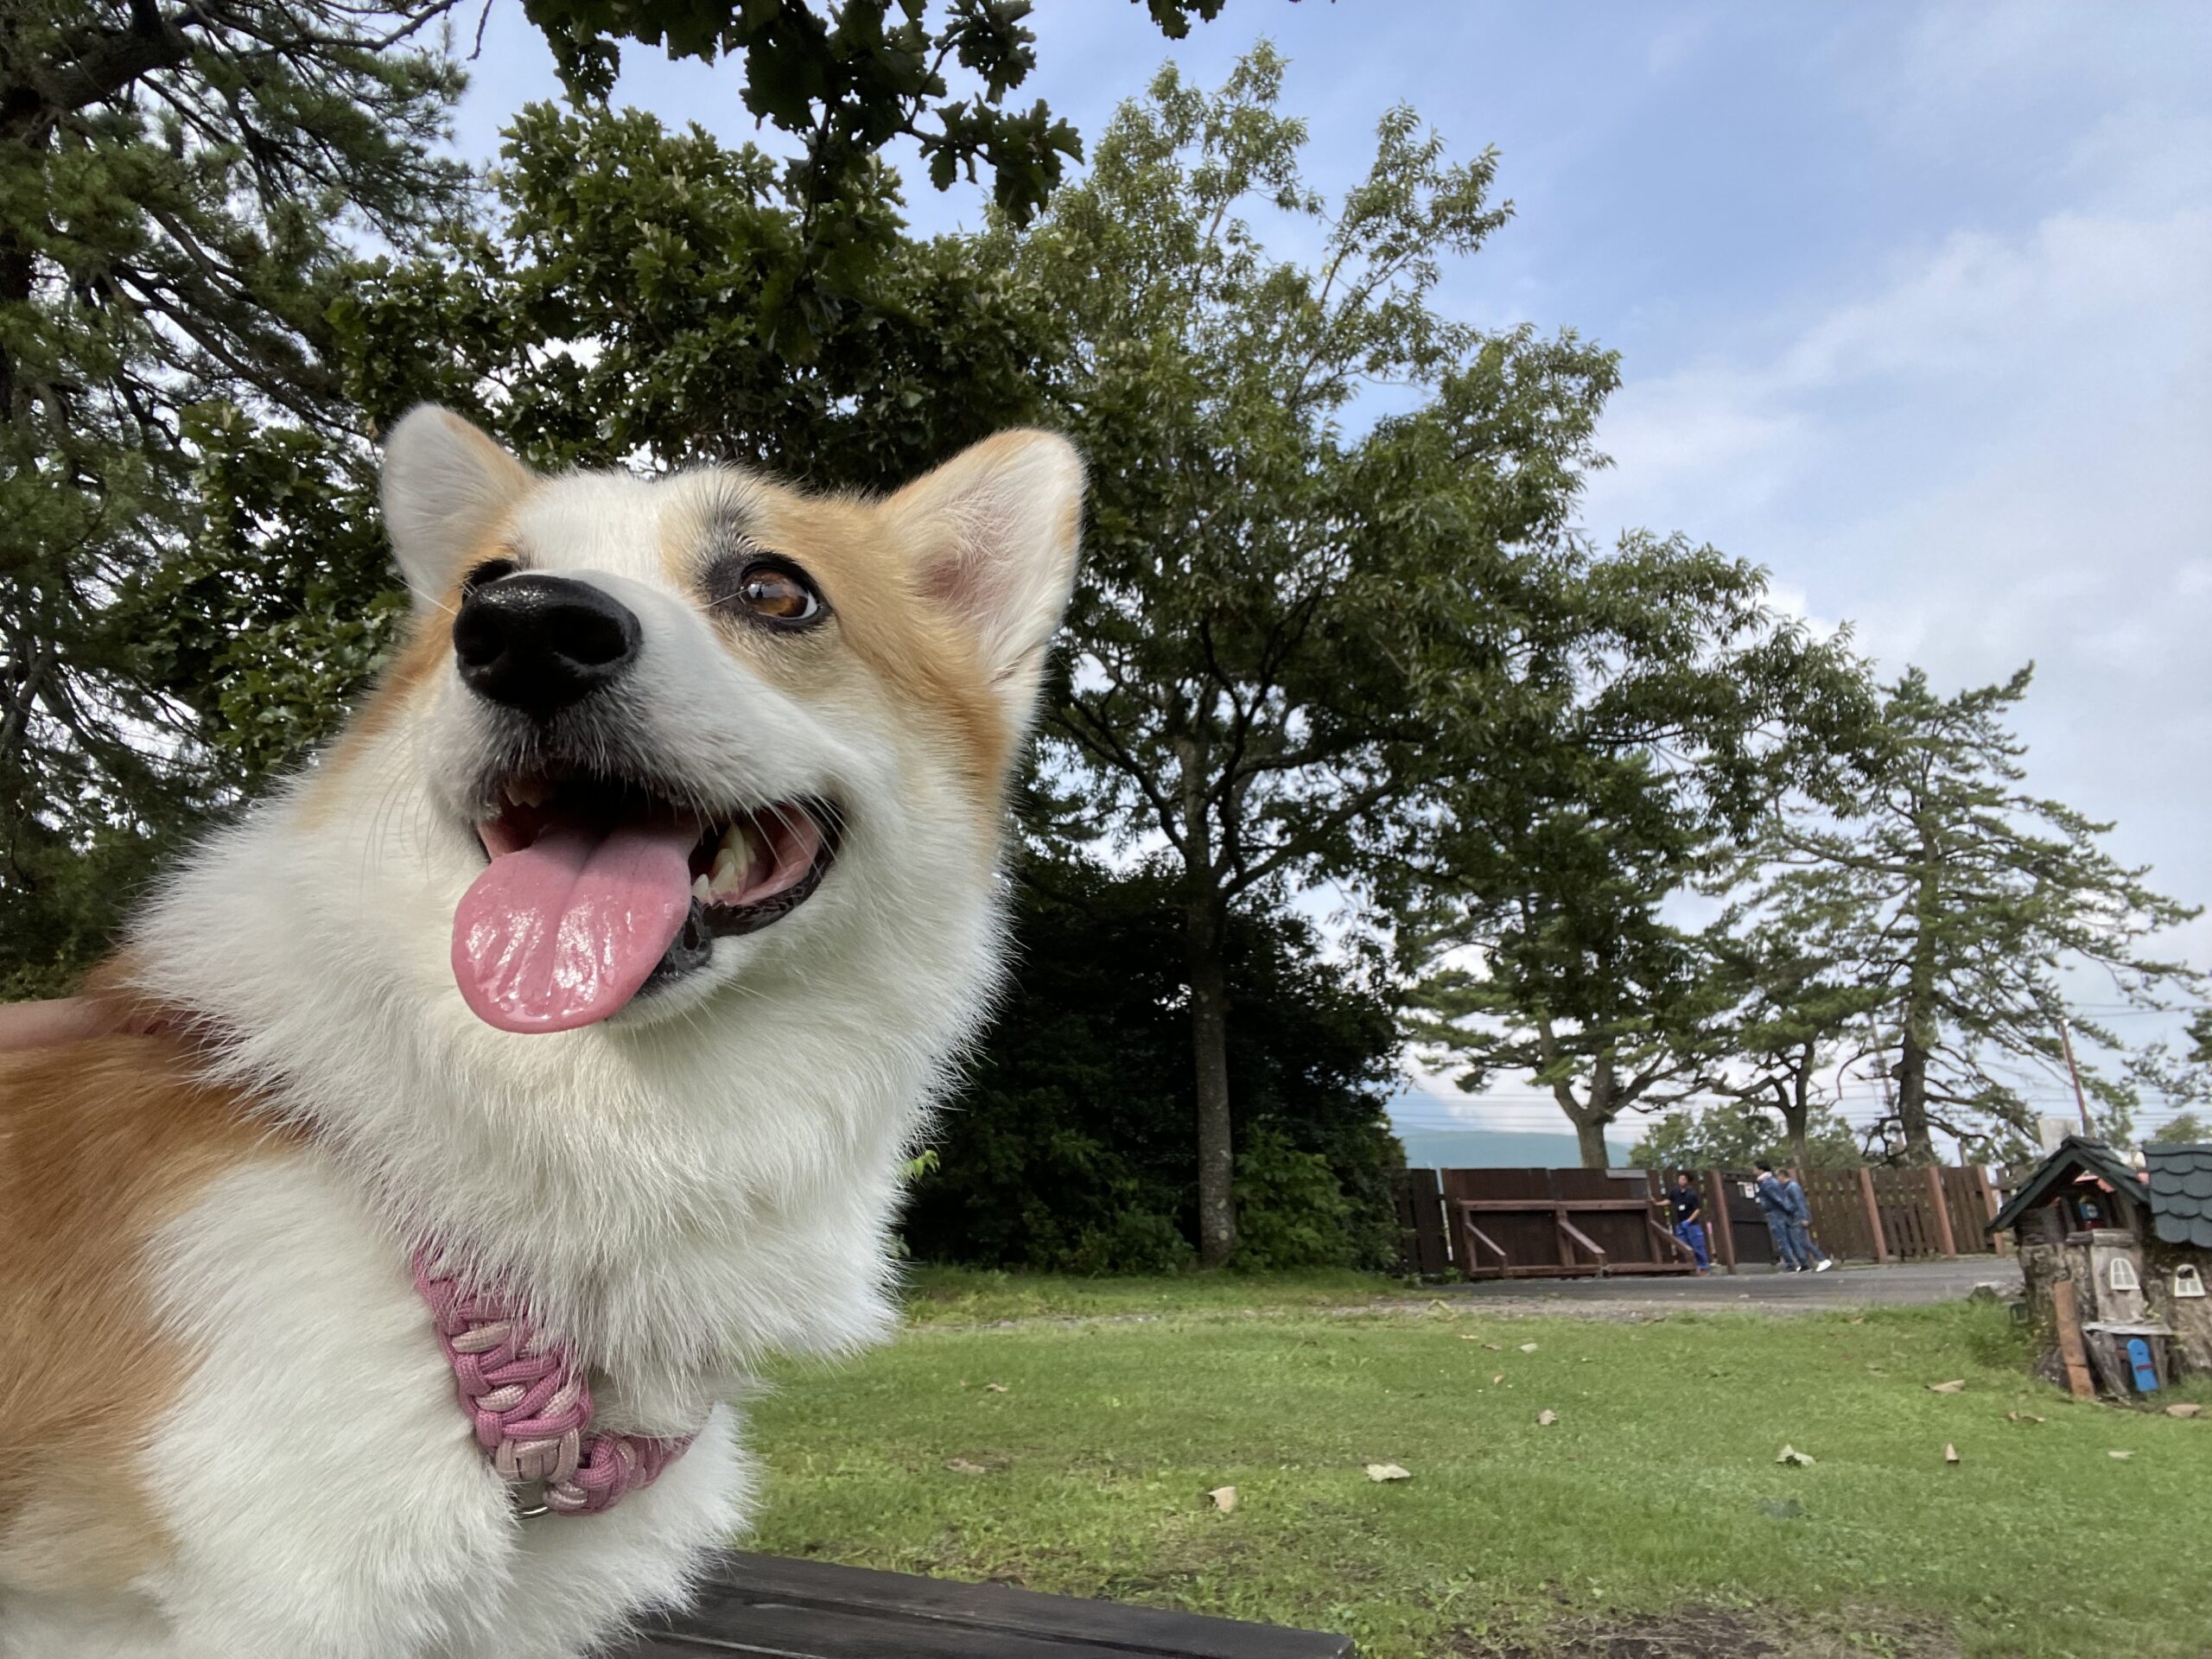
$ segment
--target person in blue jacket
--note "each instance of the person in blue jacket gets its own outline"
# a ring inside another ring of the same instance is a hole
[[[1821,1251],[1811,1238],[1809,1228],[1811,1215],[1809,1202],[1796,1166],[1786,1170],[1783,1185],[1783,1197],[1788,1206],[1788,1222],[1792,1246],[1801,1264],[1810,1265],[1815,1272],[1824,1272],[1834,1266],[1832,1259]]]
[[[1808,1256],[1800,1256],[1791,1225],[1792,1206],[1784,1187],[1770,1162],[1762,1159],[1755,1163],[1756,1179],[1755,1195],[1773,1239],[1777,1272],[1802,1272],[1811,1267]]]
[[[1678,1172],[1675,1186],[1669,1193],[1674,1216],[1673,1234],[1693,1251],[1699,1274],[1708,1273],[1711,1264],[1705,1224],[1703,1220],[1701,1195],[1687,1172]]]

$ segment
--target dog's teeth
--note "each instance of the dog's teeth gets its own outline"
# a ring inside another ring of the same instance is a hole
[[[548,791],[543,783],[537,779],[510,779],[505,787],[508,800],[514,804],[531,807],[541,805],[548,797]]]
[[[712,870],[711,887],[717,894],[734,895],[742,889],[747,866],[743,859],[725,850],[718,854]]]
[[[751,849],[741,825],[728,830],[718,846],[711,872],[711,887],[715,893],[734,896],[741,890],[752,861]]]
[[[711,904],[713,900],[713,887],[708,877],[703,875],[695,878],[690,889],[693,897],[702,903]]]

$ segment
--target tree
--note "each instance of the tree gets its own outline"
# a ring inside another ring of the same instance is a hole
[[[1201,1259],[1225,1262],[1236,1243],[1225,935],[1236,905],[1326,878],[1351,887],[1417,828],[1415,802],[1488,715],[1487,694],[1523,591],[1541,588],[1541,554],[1561,529],[1613,360],[1572,337],[1485,332],[1440,317],[1427,302],[1446,260],[1472,254],[1508,215],[1490,200],[1495,157],[1452,166],[1410,110],[1385,116],[1369,174],[1332,210],[1300,178],[1304,126],[1278,111],[1282,61],[1262,45],[1210,97],[1163,69],[1143,102],[1124,105],[1101,138],[1090,177],[1064,189],[1027,237],[1001,226],[998,243],[1065,332],[1048,388],[1054,410],[1090,456],[1096,505],[1069,629],[1072,657],[1046,734],[1050,768],[1127,845],[1160,845],[1176,874],[1196,1091]],[[1270,258],[1249,214],[1279,214],[1322,248],[1316,269]],[[1386,382],[1401,408],[1354,435],[1351,404],[1363,388]]]
[[[327,435],[346,427],[326,318],[359,238],[405,238],[461,204],[466,175],[432,152],[461,79],[435,29],[458,0],[205,0],[165,10],[153,0],[18,0],[0,28],[0,976],[11,991],[48,984],[104,937],[160,837],[219,804],[238,783],[158,653],[149,657],[118,601],[194,539],[200,433],[235,409]]]
[[[2195,1111],[2182,1111],[2147,1137],[2152,1143],[2164,1145],[2212,1142],[2212,1124]]]
[[[2212,1009],[2200,1009],[2189,1020],[2185,1030],[2188,1048],[2178,1058],[2165,1041],[2153,1042],[2129,1059],[2127,1071],[2136,1086],[2170,1101],[2197,1106],[2212,1101]],[[2189,1143],[2212,1139],[2212,1124],[2196,1109],[2183,1109],[2148,1138],[2162,1144]]]
[[[753,116],[797,139],[798,151],[783,169],[783,192],[795,207],[798,257],[763,310],[764,340],[789,358],[807,361],[823,336],[836,331],[849,279],[880,245],[876,226],[850,212],[885,145],[900,136],[914,141],[938,190],[987,168],[995,206],[1015,224],[1025,223],[1061,181],[1065,162],[1083,156],[1078,135],[1039,101],[1025,111],[1006,106],[1036,61],[1029,0],[949,0],[938,21],[924,0],[855,0],[819,8],[805,0],[524,0],[525,13],[544,35],[572,99],[604,100],[619,72],[624,38],[702,60],[744,55],[743,101]],[[1225,0],[1144,0],[1152,19],[1169,38],[1184,38],[1192,20],[1216,17]],[[979,84],[974,96],[952,98],[945,76],[952,63]]]
[[[1811,1168],[1850,1167],[1861,1163],[1855,1136],[1829,1106],[1816,1104],[1808,1110],[1804,1134],[1796,1136],[1755,1102],[1747,1102],[1694,1110],[1673,1110],[1653,1122],[1630,1151],[1631,1162],[1644,1168],[1748,1170],[1758,1160]]]
[[[640,432],[663,458],[739,450],[830,482],[882,483],[958,426],[1026,413],[1004,371],[1030,344],[998,284],[946,243],[923,255],[900,235],[895,185],[874,152],[893,133],[916,137],[940,187],[982,166],[1009,214],[1030,213],[1079,148],[1064,123],[1004,103],[1034,61],[1019,0],[957,0],[932,24],[919,0],[814,7],[787,0],[532,0],[574,87],[604,92],[622,36],[700,55],[742,50],[748,103],[803,143],[791,162],[628,128],[600,111],[571,123],[542,110],[516,140],[548,256],[503,269],[498,232],[473,222],[467,172],[434,151],[462,79],[444,32],[458,0],[22,0],[0,22],[0,993],[58,989],[103,944],[162,844],[230,804],[325,734],[390,639],[397,613],[377,541],[359,404],[376,420],[434,391],[478,402],[473,359],[503,375],[498,420],[543,461],[618,460],[624,432]],[[554,138],[601,143],[590,224],[563,232]],[[652,219],[625,237],[615,157],[671,162],[645,179]],[[593,372],[584,340],[610,321],[632,343],[624,374]],[[1172,35],[1218,10],[1219,0],[1154,0],[1152,17]],[[714,200],[686,217],[683,165],[708,167]],[[550,267],[582,283],[565,321]],[[818,401],[859,385],[864,418]],[[944,78],[955,63],[980,89],[955,99]],[[647,304],[620,316],[595,296],[616,290]],[[721,410],[709,374],[742,367]],[[398,257],[364,272],[359,252],[382,244]],[[652,363],[652,329],[683,347]],[[401,323],[452,332],[378,335]]]
[[[1799,887],[1753,890],[1714,930],[1723,974],[1738,1001],[1724,1023],[1718,1046],[1723,1060],[1707,1075],[1707,1087],[1749,1108],[1771,1108],[1780,1114],[1793,1162],[1814,1161],[1814,1125],[1840,1103],[1835,1080],[1846,1068],[1867,1057],[1880,994],[1853,953],[1855,913],[1827,908]],[[1761,866],[1756,853],[1744,867],[1754,874]]]
[[[940,1115],[932,1141],[939,1163],[915,1184],[902,1232],[918,1258],[1081,1273],[1168,1270],[1189,1262],[1197,1233],[1197,1156],[1191,1133],[1195,1080],[1188,1062],[1177,1060],[1189,995],[1180,970],[1176,876],[1161,867],[1118,874],[1079,857],[1038,856],[1022,864],[1014,894],[1015,976],[968,1081]],[[1402,1160],[1382,1112],[1394,1082],[1397,1039],[1388,990],[1354,964],[1327,960],[1313,928],[1293,914],[1238,908],[1227,931],[1240,1198],[1246,1224],[1236,1261],[1249,1266],[1385,1265],[1395,1250],[1395,1227],[1386,1171]]]
[[[1937,1128],[1970,1147],[2034,1139],[2033,1108],[2022,1090],[2022,1068],[2066,1086],[2060,1021],[2071,1020],[2085,1087],[2115,1137],[2123,1136],[2135,1090],[2094,1065],[2088,1045],[2118,1050],[2118,1039],[2073,1006],[2069,976],[2096,971],[2131,1004],[2158,1007],[2164,991],[2200,982],[2187,967],[2145,955],[2146,941],[2197,913],[2147,887],[2148,869],[2123,867],[2097,844],[2112,826],[2022,790],[2024,747],[2008,728],[2009,712],[2028,692],[2031,666],[1998,683],[1940,697],[1920,670],[1910,670],[1885,692],[1879,752],[1827,824],[1789,824],[1781,831],[1775,887],[1788,905],[1831,917],[1875,992],[1895,1107],[1876,1128],[1908,1161],[1935,1162]]]
[[[1577,1131],[1585,1165],[1605,1166],[1606,1129],[1626,1111],[1649,1112],[1687,1099],[1713,1082],[1738,1027],[1731,1015],[1744,991],[1725,953],[1725,927],[1691,928],[1680,912],[1696,890],[1731,868],[1745,837],[1791,789],[1816,785],[1860,741],[1869,710],[1863,670],[1844,637],[1821,640],[1770,606],[1764,570],[1684,541],[1632,533],[1603,557],[1580,539],[1567,539],[1549,558],[1550,607],[1516,619],[1511,715],[1460,772],[1405,880],[1411,899],[1399,946],[1417,982],[1409,1031],[1471,1092],[1503,1074],[1525,1073],[1549,1090]]]
[[[524,109],[507,132],[491,225],[464,226],[409,259],[377,261],[334,311],[352,393],[373,423],[429,397],[469,413],[540,467],[744,462],[824,487],[889,488],[1001,426],[1037,417],[1039,355],[1051,339],[1032,299],[960,238],[919,242],[904,235],[896,176],[879,166],[851,175],[842,213],[873,228],[869,257],[847,270],[841,307],[804,362],[774,346],[772,321],[806,257],[802,207],[774,160],[749,144],[727,149],[698,128],[672,133],[644,111],[560,111],[542,103]]]

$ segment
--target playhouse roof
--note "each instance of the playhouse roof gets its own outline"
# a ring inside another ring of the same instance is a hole
[[[2166,1243],[2212,1249],[2212,1144],[2146,1145],[2145,1148],[2148,1176],[2148,1194],[2157,1236]]]
[[[2102,1142],[2069,1135],[2052,1151],[1986,1225],[1991,1233],[2015,1225],[2025,1212],[2044,1200],[2056,1185],[2070,1183],[2084,1172],[2096,1176],[2117,1192],[2142,1200],[2146,1196],[2140,1175],[2118,1153]],[[2208,1236],[2212,1236],[2212,1211],[2208,1211]]]

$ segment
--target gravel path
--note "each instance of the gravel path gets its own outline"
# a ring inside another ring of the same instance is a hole
[[[1717,1267],[1709,1275],[1490,1281],[1443,1287],[1442,1295],[1512,1306],[1516,1311],[1572,1313],[1642,1310],[1753,1308],[1762,1311],[1812,1310],[1936,1303],[1965,1298],[1980,1284],[1994,1284],[2001,1299],[2012,1300],[2023,1293],[2020,1272],[2012,1258],[1982,1255],[1954,1260],[1917,1261],[1888,1265],[1841,1264],[1828,1273],[1789,1274],[1756,1266],[1732,1274]]]

